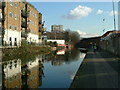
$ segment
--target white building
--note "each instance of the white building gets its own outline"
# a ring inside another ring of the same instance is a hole
[[[20,46],[21,44],[21,31],[14,31],[10,29],[9,30],[5,30],[4,39],[4,44],[6,45],[7,44],[9,46]]]
[[[39,36],[36,34],[29,33],[27,39],[28,43],[29,42],[39,43]]]

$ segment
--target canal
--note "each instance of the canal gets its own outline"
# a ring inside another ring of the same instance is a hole
[[[82,62],[84,57],[85,57],[85,54],[80,52],[80,51],[76,49],[70,50],[64,50],[66,49],[55,52],[50,53],[52,54],[45,55],[39,54],[41,55],[33,56],[29,56],[25,55],[24,57],[18,58],[14,58],[9,60],[9,58],[5,57],[2,60],[2,87],[3,89],[8,88],[69,88],[79,67]]]

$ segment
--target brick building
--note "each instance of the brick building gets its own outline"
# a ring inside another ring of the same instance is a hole
[[[21,1],[22,2],[14,2],[11,0],[8,1],[10,2],[0,2],[0,41],[1,45],[14,46],[20,46],[23,39],[27,40],[28,43],[34,42],[35,43],[39,43],[41,42],[41,38],[38,38],[41,36],[42,24],[42,14],[32,5],[30,3]]]

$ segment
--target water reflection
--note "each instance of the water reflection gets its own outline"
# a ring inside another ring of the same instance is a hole
[[[3,64],[3,87],[6,88],[21,88],[22,83],[20,82],[22,82],[21,77],[21,60],[17,59],[19,60],[14,60],[6,62]]]
[[[42,68],[43,70],[42,56],[38,56],[34,59],[36,60],[32,60],[28,62],[22,66],[21,64],[21,60],[20,59],[12,60],[4,62],[3,63],[3,82],[2,87],[3,89],[8,88],[39,88],[37,87],[42,85],[42,78],[43,72]]]
[[[73,80],[76,73],[79,67],[82,62],[84,57],[85,57],[85,54],[79,52],[81,51],[74,49],[71,51],[65,49],[63,50],[57,51],[54,55],[50,55],[45,61],[44,65],[45,69],[44,67],[45,76],[47,77],[43,78],[42,82],[42,86],[38,87],[41,88],[69,88],[69,87],[72,82],[72,80]]]
[[[79,59],[84,57],[84,55],[86,55],[81,53],[80,55],[80,51],[76,49],[70,50],[72,51],[64,49],[62,50],[60,50],[55,53],[57,54],[53,56],[55,57],[52,57],[50,61],[51,61],[51,64],[55,66],[59,65],[68,64],[71,62],[73,62],[79,60]]]
[[[25,56],[18,59],[7,60],[5,61],[3,57],[3,59],[4,61],[2,65],[3,68],[2,69],[3,74],[2,79],[3,79],[2,86],[3,89],[8,88],[43,88],[65,87],[67,87],[68,88],[74,77],[77,70],[85,55],[85,54],[80,53],[78,50],[73,50],[71,51],[65,49],[55,52],[50,53],[52,54],[46,55],[39,55],[31,57],[32,56]],[[5,57],[6,60],[9,57]]]

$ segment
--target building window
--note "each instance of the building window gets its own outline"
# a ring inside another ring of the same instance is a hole
[[[2,12],[0,12],[0,18],[2,18]]]
[[[12,77],[10,77],[10,82],[12,82]]]
[[[9,29],[12,29],[12,25],[10,25]]]
[[[17,46],[17,38],[15,38],[15,42],[14,45]],[[16,65],[15,68],[17,65],[16,63]]]
[[[10,36],[9,40],[12,41],[12,38]]]
[[[15,7],[17,8],[18,7],[18,3],[15,3]]]
[[[22,21],[25,22],[27,21],[23,18]]]
[[[12,69],[12,65],[10,65],[10,69]]]
[[[37,14],[35,14],[36,19],[37,18]]]
[[[30,15],[32,15],[32,12],[30,10]]]
[[[13,15],[11,11],[10,13],[10,17],[14,16]]]
[[[17,27],[15,25],[14,29],[17,30]]]
[[[15,38],[15,41],[17,41],[17,38]]]
[[[12,6],[12,0],[10,0],[10,6]]]
[[[30,19],[30,24],[32,24],[32,21]]]
[[[31,12],[31,16],[33,16],[33,12]]]
[[[10,36],[9,40],[10,42],[10,46],[12,46],[12,38]]]
[[[35,16],[34,12],[33,14],[33,18]]]
[[[33,20],[33,24],[34,26],[34,22]]]
[[[18,88],[17,84],[15,87],[16,88]]]
[[[17,15],[15,13],[14,17],[16,21],[17,19]]]
[[[14,76],[15,79],[17,79],[17,76]]]

